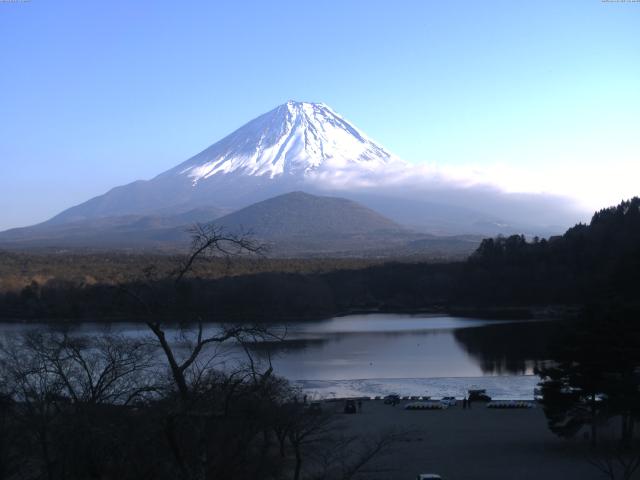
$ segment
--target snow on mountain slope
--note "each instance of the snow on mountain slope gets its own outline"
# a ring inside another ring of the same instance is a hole
[[[290,101],[253,120],[223,139],[177,167],[172,172],[188,176],[195,187],[201,181],[219,173],[240,172],[247,175],[267,175],[270,179],[282,175],[305,175],[321,169],[335,169],[359,167],[368,171],[374,171],[392,164],[401,164],[400,160],[372,141],[356,128],[324,104]]]

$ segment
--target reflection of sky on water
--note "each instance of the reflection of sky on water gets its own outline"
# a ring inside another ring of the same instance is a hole
[[[328,334],[324,342],[313,342],[305,349],[291,350],[273,359],[274,368],[287,378],[316,379],[393,378],[450,376],[477,376],[482,374],[481,369],[455,340],[451,332],[446,330],[431,331],[410,331],[400,334],[393,332],[385,332],[349,334]]]
[[[312,335],[360,333],[370,333],[381,332],[396,333],[418,331],[446,330],[499,323],[501,321],[493,320],[474,319],[437,315],[379,314],[362,314],[331,318],[326,320],[291,324],[287,329],[287,336],[292,338],[305,337]]]
[[[534,358],[513,358],[514,352],[508,352],[508,358],[503,356],[501,346],[489,343],[479,346],[474,343],[474,333],[489,327],[498,329],[506,325],[524,325],[524,322],[512,323],[498,321],[460,318],[444,316],[420,316],[375,314],[333,318],[325,321],[293,325],[288,327],[287,342],[271,345],[270,351],[275,369],[287,378],[299,379],[334,380],[382,378],[476,377],[486,375],[500,375],[510,373],[532,373]],[[517,328],[510,330],[510,343],[514,345],[527,341],[526,336],[520,336]],[[484,357],[482,349],[497,350]],[[460,339],[455,333],[460,331],[468,333]],[[485,340],[480,336],[480,343]]]

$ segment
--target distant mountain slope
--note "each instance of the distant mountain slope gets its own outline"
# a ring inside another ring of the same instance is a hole
[[[281,256],[387,257],[406,255],[457,258],[470,254],[480,242],[481,237],[440,237],[411,231],[376,212],[353,201],[342,198],[310,195],[302,192],[292,192],[257,203],[221,217],[217,208],[201,208],[177,215],[129,216],[108,217],[57,224],[44,223],[34,227],[12,230],[0,233],[0,248],[13,249],[53,248],[60,249],[154,251],[174,251],[186,249],[190,243],[189,228],[195,223],[214,223],[233,233],[248,233],[267,247],[268,255]]]
[[[45,223],[30,227],[13,229],[0,233],[0,246],[7,248],[24,248],[37,247],[130,249],[135,248],[144,249],[165,247],[174,248],[179,245],[186,245],[190,239],[186,229],[195,223],[207,223],[213,221],[226,212],[214,207],[202,207],[178,214],[152,215],[128,215],[88,219],[64,223]]]
[[[299,237],[331,237],[364,234],[397,233],[407,233],[406,229],[378,213],[355,202],[341,198],[310,195],[303,192],[292,192],[257,203],[217,219],[216,223],[230,230],[251,230],[256,236],[269,239]]]

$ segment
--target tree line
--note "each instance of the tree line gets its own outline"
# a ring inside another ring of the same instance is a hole
[[[528,241],[521,235],[485,239],[474,254],[465,262],[417,263],[394,262],[346,268],[310,270],[262,271],[257,273],[212,277],[205,273],[212,260],[200,258],[192,265],[194,274],[182,282],[179,289],[174,289],[168,266],[142,269],[151,275],[130,275],[120,282],[81,284],[67,280],[54,279],[43,283],[33,282],[19,291],[8,291],[0,295],[0,318],[91,320],[130,318],[144,315],[137,302],[122,294],[152,280],[158,292],[170,299],[163,313],[177,321],[185,308],[198,311],[218,320],[249,319],[263,321],[267,320],[316,318],[354,311],[405,311],[431,309],[483,308],[500,306],[521,307],[553,304],[578,305],[598,299],[603,301],[636,302],[636,286],[640,280],[640,199],[634,198],[617,206],[597,212],[588,226],[580,223],[561,236]],[[214,263],[219,264],[225,260],[215,256]]]

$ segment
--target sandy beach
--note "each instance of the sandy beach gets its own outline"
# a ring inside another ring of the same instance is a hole
[[[372,473],[366,478],[395,480],[414,479],[418,473],[437,473],[447,480],[475,480],[479,479],[502,480],[552,480],[581,479],[585,480],[602,478],[600,472],[587,462],[588,446],[585,440],[579,439],[569,441],[558,438],[548,430],[542,408],[500,410],[487,408],[485,403],[474,403],[471,409],[463,410],[460,401],[457,406],[442,410],[416,411],[404,410],[407,400],[396,406],[385,405],[381,400],[363,401],[362,413],[348,415],[340,413],[343,402],[328,402],[324,404],[327,410],[334,410],[339,414],[348,434],[375,435],[392,430],[409,432],[404,440],[394,447],[392,453],[377,460],[376,465],[390,471]]]

